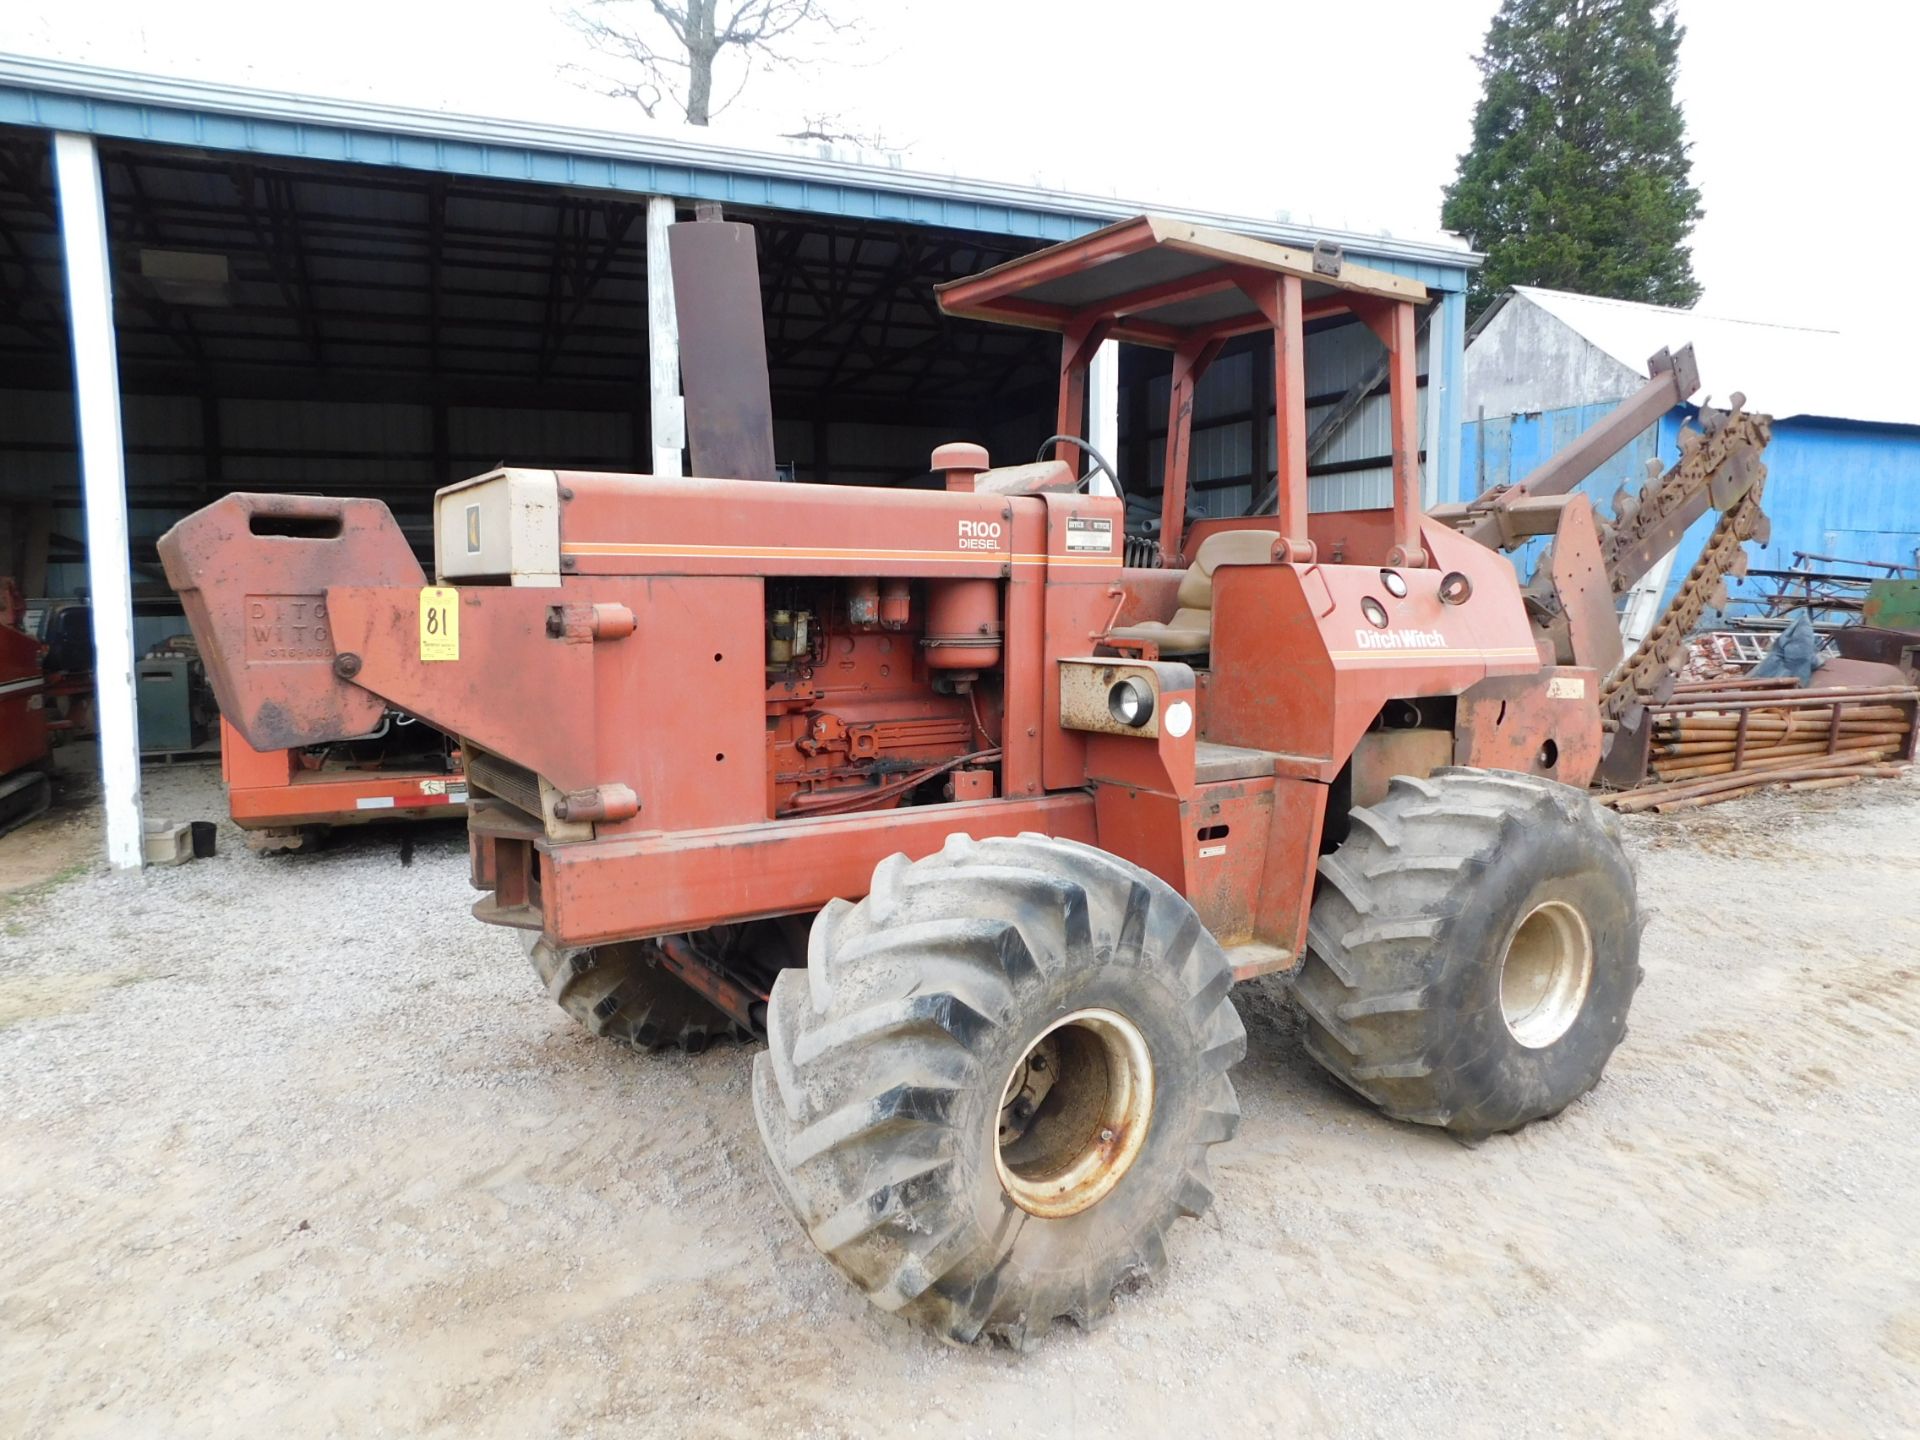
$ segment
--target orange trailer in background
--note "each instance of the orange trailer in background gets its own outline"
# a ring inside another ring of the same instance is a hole
[[[46,679],[43,668],[44,646],[22,628],[24,607],[12,578],[0,579],[0,834],[44,812],[50,801],[52,789],[44,769],[50,746],[45,707]]]
[[[221,767],[233,822],[248,834],[249,847],[261,851],[310,848],[331,828],[374,821],[464,818],[468,788],[458,752],[448,741],[392,764],[378,756],[356,757],[347,745],[261,751],[253,748],[223,716],[221,720]]]

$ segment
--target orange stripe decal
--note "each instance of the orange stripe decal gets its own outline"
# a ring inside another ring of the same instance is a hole
[[[1116,566],[1121,558],[1117,554],[1072,556],[988,551],[933,550],[673,544],[583,541],[562,544],[563,555],[578,556],[739,560],[867,560],[905,562],[969,562],[991,565]]]

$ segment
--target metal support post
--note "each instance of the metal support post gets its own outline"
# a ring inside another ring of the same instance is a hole
[[[679,340],[667,232],[675,220],[675,203],[670,197],[652,196],[647,201],[646,254],[651,425],[652,474],[674,478],[684,474],[682,456],[685,445],[685,419],[680,387]]]
[[[60,133],[54,136],[54,165],[64,259],[74,370],[92,624],[95,646],[99,754],[109,863],[121,869],[143,864],[143,834],[131,599],[132,579],[111,277],[102,182],[94,143],[89,136]]]
[[[1100,345],[1089,368],[1089,400],[1088,439],[1095,450],[1118,468],[1120,403],[1119,384],[1119,343],[1108,339]],[[1088,484],[1089,493],[1108,495],[1115,493],[1106,477],[1096,472]],[[1139,483],[1144,487],[1144,476]]]

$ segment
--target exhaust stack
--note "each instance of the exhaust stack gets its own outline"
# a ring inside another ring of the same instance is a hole
[[[691,473],[697,477],[765,481],[777,479],[769,379],[755,234],[751,224],[697,220],[673,225],[668,231]]]

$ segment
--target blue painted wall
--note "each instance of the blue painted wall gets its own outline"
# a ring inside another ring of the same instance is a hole
[[[1748,545],[1750,565],[1768,568],[1789,569],[1795,550],[1915,565],[1920,541],[1920,427],[1872,425],[1797,417],[1776,422],[1765,458],[1768,469],[1764,506],[1772,525],[1768,545]],[[1469,422],[1462,426],[1460,498],[1469,498],[1491,485],[1515,482],[1613,407],[1602,405]],[[1580,488],[1608,513],[1619,484],[1636,488],[1645,474],[1645,459],[1657,454],[1664,469],[1677,459],[1679,427],[1694,412],[1689,406],[1671,411]],[[1712,529],[1712,514],[1698,521],[1683,540],[1668,599]],[[1514,556],[1523,576],[1532,571],[1542,544],[1534,542]],[[1756,593],[1754,581],[1730,585],[1732,596]]]
[[[1544,460],[1567,446],[1582,432],[1610,412],[1614,406],[1606,404],[1515,416],[1492,417],[1464,424],[1459,473],[1461,480],[1460,499],[1470,499],[1490,487],[1518,482]],[[1655,427],[1651,426],[1579,488],[1603,515],[1611,513],[1614,494],[1623,483],[1635,490],[1646,475],[1646,462],[1660,452]],[[1531,574],[1547,544],[1544,539],[1534,539],[1515,551],[1512,557],[1523,578]]]

